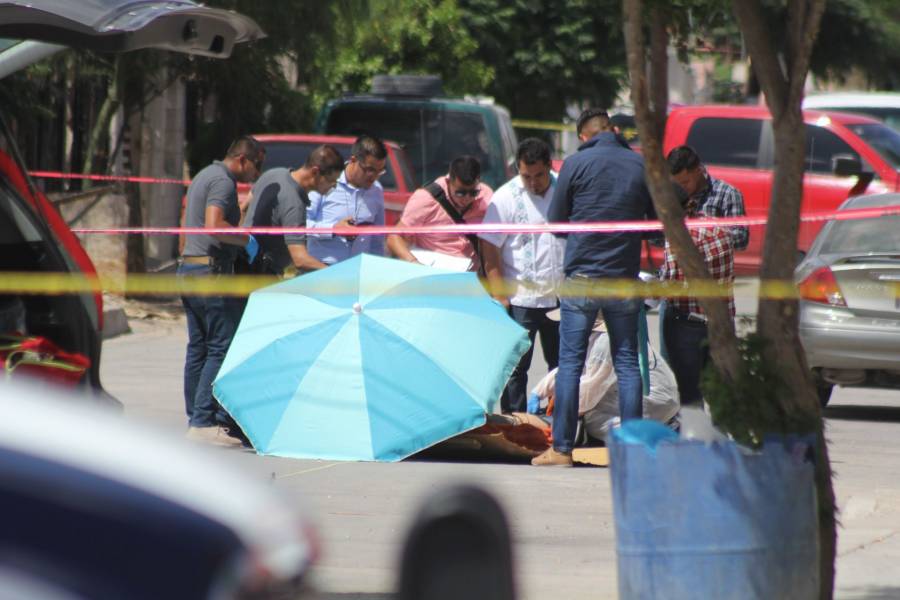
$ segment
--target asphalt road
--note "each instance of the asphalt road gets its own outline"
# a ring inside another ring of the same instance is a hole
[[[426,493],[453,482],[475,482],[493,492],[504,507],[512,529],[517,586],[521,600],[616,598],[615,544],[608,470],[598,468],[538,469],[528,465],[424,460],[410,460],[395,464],[353,463],[272,458],[223,448],[223,458],[263,481],[271,481],[314,515],[325,551],[313,577],[323,599],[382,599],[395,586],[399,552],[413,513]],[[900,392],[836,389],[827,417],[842,523],[839,546],[837,598],[900,599],[900,458]],[[182,370],[186,335],[183,319],[131,319],[132,333],[106,341],[101,372],[106,389],[124,402],[127,417],[168,430],[183,430]],[[749,299],[739,302],[739,311],[752,312]],[[544,373],[543,365],[534,366],[532,378]],[[655,317],[651,316],[651,333],[656,331]]]

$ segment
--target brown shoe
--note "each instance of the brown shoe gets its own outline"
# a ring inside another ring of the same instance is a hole
[[[537,466],[573,467],[573,463],[572,454],[560,452],[551,447],[536,457],[532,461],[532,465]]]
[[[231,447],[243,447],[242,442],[236,438],[229,435],[223,427],[217,426],[211,426],[207,427],[189,427],[186,435],[187,439],[195,441],[204,442],[216,445]]]

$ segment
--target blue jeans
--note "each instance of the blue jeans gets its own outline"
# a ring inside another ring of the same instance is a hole
[[[184,374],[184,389],[185,405],[190,427],[205,427],[231,423],[230,417],[212,396],[212,383],[217,375],[235,333],[243,311],[244,299],[231,297],[182,295],[181,299],[186,313],[189,339],[186,350]],[[181,264],[177,273],[179,280],[198,277],[215,277],[207,265]]]
[[[553,308],[531,308],[515,306],[510,306],[509,311],[511,318],[528,331],[531,342],[529,349],[521,358],[501,396],[501,411],[506,412],[525,412],[527,407],[527,376],[532,360],[535,338],[539,332],[543,356],[549,371],[557,367],[559,350],[559,323],[550,319],[545,315]]]
[[[669,305],[661,321],[662,338],[665,342],[669,354],[668,363],[675,375],[679,391],[681,405],[689,405],[702,402],[702,397],[699,386],[702,371],[709,359],[708,341],[708,329],[705,323],[689,320],[688,316]]]
[[[561,300],[560,346],[559,361],[555,387],[556,393],[553,417],[553,446],[557,451],[569,453],[573,450],[578,418],[580,378],[584,367],[590,333],[598,313],[602,313],[609,337],[614,368],[618,381],[620,416],[622,420],[642,418],[642,383],[639,366],[638,351],[638,321],[641,299],[598,298],[585,295],[568,297]],[[566,281],[569,286],[577,286],[581,282],[588,286],[588,279],[571,278]]]

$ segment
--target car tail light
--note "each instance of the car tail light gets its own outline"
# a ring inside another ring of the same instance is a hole
[[[834,306],[847,307],[844,297],[831,269],[826,266],[815,270],[799,284],[799,293],[801,298],[810,301]]]

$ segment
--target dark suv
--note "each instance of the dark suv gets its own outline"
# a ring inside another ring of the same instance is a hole
[[[517,141],[508,110],[485,99],[451,99],[442,96],[440,85],[422,85],[429,79],[412,76],[376,77],[371,94],[347,96],[329,101],[318,117],[316,131],[334,135],[356,135],[368,133],[384,139],[394,140],[404,149],[412,164],[416,185],[423,185],[446,173],[451,159],[463,154],[469,154],[478,158],[482,166],[482,179],[496,189],[514,175],[514,160]]]

